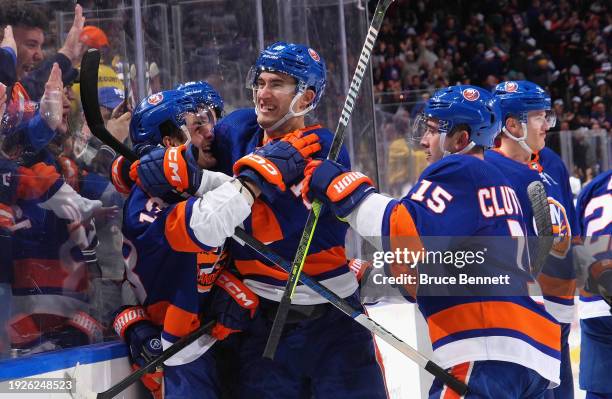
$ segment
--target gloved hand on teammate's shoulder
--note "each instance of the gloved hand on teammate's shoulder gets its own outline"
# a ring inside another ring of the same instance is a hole
[[[157,148],[152,150],[131,165],[129,174],[131,179],[152,197],[164,198],[174,190],[180,193],[185,192],[194,196],[200,186],[203,172],[197,163],[197,159],[198,153],[197,148],[192,145],[181,145],[177,147]]]
[[[284,193],[288,187],[297,182],[302,176],[307,162],[310,157],[321,150],[318,134],[311,134],[304,136],[302,132],[287,135],[279,140],[267,144],[257,149],[252,153],[241,158],[233,166],[234,175],[249,180],[258,186],[267,200],[273,201],[279,191]]]
[[[124,340],[129,347],[130,351],[130,358],[133,362],[132,366],[135,370],[143,367],[162,354],[163,350],[161,340],[161,328],[153,323],[148,316],[144,308],[140,306],[124,306],[118,310],[113,323],[113,327],[118,335]],[[143,383],[152,393],[155,398],[161,398],[161,389],[163,378],[163,372],[159,370],[144,375],[141,379]]]
[[[321,201],[330,207],[336,216],[343,218],[350,214],[369,194],[377,192],[371,179],[360,172],[355,172],[351,171],[339,163],[329,160],[313,160],[308,163],[304,172],[304,179],[302,182],[302,196],[305,203],[310,203],[316,199]]]
[[[220,341],[227,338],[230,334],[243,331],[246,328],[257,313],[259,304],[259,297],[253,292],[237,277],[226,270],[219,274],[212,289],[209,304],[205,312],[206,317],[217,321],[212,330],[211,335]]]
[[[131,162],[121,155],[118,155],[113,161],[111,165],[110,175],[110,179],[112,183],[117,191],[123,194],[129,194],[133,185],[134,185],[134,181],[130,177],[130,168],[132,164]]]

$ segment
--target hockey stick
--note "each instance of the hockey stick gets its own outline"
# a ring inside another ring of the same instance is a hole
[[[262,357],[273,359],[282,335],[294,292],[308,252],[319,217],[322,205],[320,201],[316,200],[312,204],[312,209],[309,213],[289,274],[286,286],[275,316]],[[383,21],[387,9],[394,0],[379,0],[360,55],[341,114],[327,159],[335,161],[339,154],[344,137],[345,131],[354,107],[367,68],[371,53]]]
[[[132,163],[138,159],[135,153],[122,143],[117,140],[106,128],[99,108],[98,91],[98,71],[100,60],[100,54],[99,50],[92,48],[87,51],[83,56],[81,64],[80,77],[81,102],[86,121],[93,135],[109,146],[117,153],[122,155]]]
[[[183,349],[200,338],[201,336],[210,331],[216,321],[212,320],[206,324],[201,326],[196,330],[182,338],[161,353],[160,356],[150,362],[145,366],[135,371],[107,390],[99,393],[96,396],[97,399],[109,399],[114,397],[146,374],[152,371]]]
[[[536,258],[532,263],[531,272],[535,278],[539,274],[552,247],[554,239],[552,223],[547,194],[542,181],[535,181],[530,183],[527,189],[528,196],[534,216],[538,237],[538,242]]]
[[[393,347],[402,353],[437,378],[441,380],[449,387],[460,395],[464,395],[468,389],[467,385],[457,379],[438,365],[426,357],[365,314],[362,310],[353,308],[347,301],[305,273],[301,273],[299,278],[302,283],[323,297],[332,305]],[[235,237],[244,242],[250,247],[262,255],[269,261],[289,272],[292,266],[289,262],[278,255],[262,243],[246,233],[243,229],[237,228],[235,232]]]
[[[367,316],[362,310],[353,308],[348,302],[320,283],[303,272],[299,277],[300,281],[327,300],[334,306],[367,329],[404,354],[423,368],[446,383],[451,388],[459,394],[467,393],[467,386],[456,379],[439,366],[425,357],[409,345],[394,335],[382,326]],[[86,103],[93,102],[94,97],[97,104],[97,75],[98,65],[92,59],[99,62],[99,55],[95,58],[95,50],[91,53],[86,53],[83,58],[81,75],[84,81],[86,76],[90,81],[81,83],[81,96],[84,110],[88,110],[85,114],[87,122],[96,120],[86,113],[93,111],[99,114],[99,107],[85,106]],[[289,272],[292,266],[289,262],[271,250],[264,244],[251,236],[243,228],[237,227],[234,234],[238,241],[242,241],[269,261],[274,264]],[[133,161],[137,159],[136,154],[126,146],[119,142],[107,131],[103,124],[97,124],[95,129],[91,128],[93,134],[126,158]],[[90,69],[84,71],[85,67]]]

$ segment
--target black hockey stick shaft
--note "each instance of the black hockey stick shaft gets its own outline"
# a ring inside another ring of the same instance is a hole
[[[122,155],[132,163],[138,159],[135,153],[122,143],[117,140],[106,128],[99,109],[98,92],[98,71],[100,60],[100,54],[99,50],[91,48],[83,56],[81,64],[80,79],[81,101],[86,121],[93,135],[112,148],[117,153]]]
[[[322,205],[320,201],[315,200],[312,205],[312,209],[309,213],[289,274],[286,286],[277,309],[274,321],[264,350],[263,357],[273,359],[282,335],[287,316],[291,305],[291,299],[298,282],[300,274],[303,268],[319,217]],[[377,5],[360,55],[338,123],[327,159],[336,161],[344,139],[345,131],[351,117],[364,76],[368,66],[369,60],[386,12],[393,0],[379,0]]]
[[[201,326],[197,329],[189,334],[183,337],[160,354],[161,355],[147,364],[147,365],[132,373],[109,389],[96,395],[97,399],[109,399],[114,397],[140,379],[144,375],[153,371],[164,362],[211,330],[211,329],[215,323],[214,319],[206,324]]]
[[[334,306],[367,329],[404,354],[420,366],[447,383],[447,385],[460,394],[467,392],[467,386],[425,357],[409,345],[394,335],[382,326],[367,316],[362,310],[353,308],[348,302],[303,272],[299,277],[300,281],[327,300]],[[237,227],[234,232],[235,236],[272,263],[288,272],[291,270],[291,264],[286,260],[271,250],[264,244],[247,233],[244,229]],[[103,124],[98,126],[98,130],[92,130],[93,134],[110,147],[114,141],[116,151],[127,159],[136,160],[137,156],[131,149],[117,141],[106,129]],[[85,109],[99,113],[99,107],[85,107],[85,104],[95,98],[97,103],[97,76],[89,75],[87,70],[80,75],[94,78],[93,90],[81,93],[81,98]],[[82,62],[82,68],[94,68],[97,72],[98,64]],[[91,115],[85,114],[86,121],[94,120]],[[108,134],[100,134],[99,130],[106,131]],[[99,56],[96,61],[99,62]],[[85,97],[87,93],[91,94]]]
[[[553,229],[547,194],[542,181],[535,181],[530,183],[527,189],[528,196],[533,212],[538,235],[537,242],[537,248],[536,259],[531,262],[531,274],[535,277],[539,274],[548,256],[553,244],[554,239],[553,234]]]
[[[440,379],[453,390],[461,395],[467,392],[467,386],[399,338],[364,313],[363,310],[354,308],[352,305],[332,291],[305,273],[301,273],[299,278],[302,283],[323,297],[332,305],[396,349],[405,355],[434,376]],[[291,268],[291,264],[286,260],[277,254],[264,244],[251,236],[242,229],[238,227],[235,231],[235,237],[244,242],[272,263],[280,267],[288,272]]]

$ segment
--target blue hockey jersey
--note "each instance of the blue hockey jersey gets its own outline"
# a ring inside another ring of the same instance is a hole
[[[583,188],[577,200],[577,211],[580,221],[583,235],[585,240],[584,245],[596,259],[610,259],[612,255],[612,169],[599,175]],[[579,314],[581,319],[587,319],[599,317],[610,317],[610,307],[600,296],[590,294],[582,290],[580,296]]]
[[[498,167],[510,182],[515,190],[523,208],[526,227],[528,236],[537,236],[534,218],[527,192],[528,185],[534,181],[541,181],[544,185],[548,198],[555,239],[551,255],[547,257],[541,273],[537,279],[543,295],[543,301],[547,309],[559,322],[572,323],[574,311],[573,307],[576,286],[571,253],[570,249],[572,237],[578,235],[578,228],[567,171],[560,158],[549,149],[544,148],[527,164],[516,161],[507,157],[499,150],[490,150],[485,152],[485,159]]]
[[[212,248],[200,242],[195,236],[189,224],[189,216],[195,198],[175,204],[168,205],[158,198],[151,198],[138,187],[134,186],[124,206],[122,231],[124,235],[123,255],[126,262],[127,279],[132,284],[140,303],[144,306],[154,323],[163,326],[162,339],[165,347],[198,328],[200,324],[199,315],[201,303],[209,292],[218,274],[228,260],[226,252],[221,248]]]
[[[408,194],[400,200],[389,199],[379,194],[370,195],[348,219],[361,235],[389,237],[385,250],[397,250],[397,244],[402,245],[402,237],[417,237],[428,252],[445,249],[455,253],[487,247],[482,267],[476,269],[473,265],[460,268],[455,262],[441,269],[439,264],[420,263],[418,267],[419,284],[416,293],[416,301],[427,322],[435,358],[443,368],[447,368],[467,361],[492,360],[511,362],[533,369],[545,378],[555,383],[559,382],[560,328],[551,315],[528,295],[528,284],[532,280],[529,270],[524,239],[525,230],[520,202],[514,189],[494,165],[470,155],[450,155],[428,167]],[[433,269],[447,271],[450,276],[456,275],[458,268],[464,273],[483,276],[509,275],[509,285],[472,286],[469,282],[462,285],[438,284],[435,288],[422,282],[421,275],[431,273]],[[403,240],[413,246],[412,251],[418,250],[418,242]],[[406,291],[414,293],[415,286],[408,286]]]
[[[292,187],[277,196],[273,203],[259,196],[252,207],[252,212],[243,225],[245,230],[259,240],[269,245],[271,249],[286,259],[293,259],[305,225],[308,212],[302,201],[299,187]],[[330,211],[324,210],[321,214],[305,263],[303,271],[323,283],[342,297],[346,297],[357,290],[357,280],[348,268],[344,246],[347,226],[336,218]],[[263,145],[264,131],[257,123],[255,111],[251,108],[235,111],[220,121],[215,127],[215,144],[219,170],[231,175],[233,164],[239,159]],[[257,294],[265,298],[279,301],[288,277],[285,271],[274,266],[250,248],[233,243],[230,249],[237,269],[244,278],[244,283]],[[332,132],[319,126],[311,126],[301,130],[306,134],[316,133],[319,137],[322,150],[314,157],[323,159],[328,153],[333,137]],[[313,304],[325,302],[323,298],[301,284],[296,289],[292,302],[296,304]],[[342,147],[338,160],[342,164],[350,168],[348,152]]]

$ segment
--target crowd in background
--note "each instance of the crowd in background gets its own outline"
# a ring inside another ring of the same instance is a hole
[[[399,0],[397,6],[389,10],[382,27],[373,55],[373,73],[377,99],[381,103],[418,102],[422,92],[455,84],[474,84],[491,90],[499,81],[528,79],[549,90],[560,118],[559,129],[596,128],[610,129],[612,100],[612,13],[607,2],[565,1],[490,1],[484,0],[451,2]]]
[[[384,111],[394,114],[401,108],[407,110],[413,118],[435,89],[456,84],[474,84],[489,89],[504,80],[531,80],[550,92],[558,119],[551,132],[587,129],[604,129],[612,133],[612,10],[609,2],[569,0],[497,1],[483,0],[447,2],[432,0],[398,0],[385,17],[373,54],[373,75],[376,101]],[[578,133],[573,139],[574,175],[587,182],[598,171],[590,170],[583,137]],[[560,153],[559,136],[552,133],[548,145]],[[370,10],[374,9],[377,1],[370,1]]]

